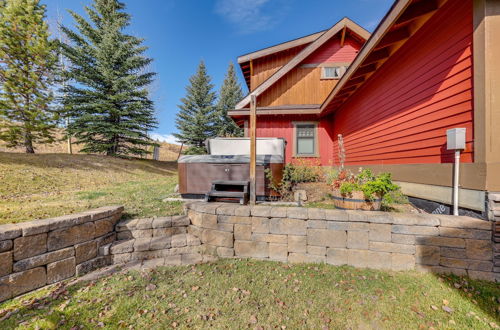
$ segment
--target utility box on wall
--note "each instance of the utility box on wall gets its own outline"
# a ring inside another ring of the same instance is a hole
[[[454,150],[465,149],[465,143],[466,129],[464,128],[455,128],[451,129],[447,129],[447,149],[450,150]]]

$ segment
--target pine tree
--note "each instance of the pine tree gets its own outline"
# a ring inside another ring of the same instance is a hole
[[[204,142],[207,138],[215,137],[217,135],[215,122],[216,120],[216,110],[214,104],[217,95],[212,90],[214,86],[211,82],[211,77],[207,74],[205,65],[202,60],[198,67],[196,74],[190,77],[190,83],[186,88],[186,96],[181,99],[182,104],[178,106],[180,110],[177,114],[176,125],[179,132],[173,135],[180,141],[198,151],[203,148]]]
[[[61,27],[70,42],[62,45],[63,53],[70,63],[67,75],[70,80],[64,91],[63,103],[70,113],[72,119],[68,128],[69,133],[76,138],[76,143],[84,145],[81,151],[92,153],[104,153],[108,155],[141,155],[149,153],[147,147],[156,144],[148,136],[148,131],[156,127],[157,122],[154,116],[154,106],[149,97],[148,86],[152,81],[155,73],[146,71],[152,60],[143,55],[148,48],[142,45],[143,39],[125,34],[123,30],[130,24],[131,16],[125,12],[125,5],[117,0],[94,0],[92,6],[84,8],[90,18],[89,22],[75,12],[69,11],[76,22],[77,31],[73,31],[66,27]]]
[[[27,153],[34,153],[34,143],[49,143],[54,141],[54,131],[59,117],[57,112],[50,106],[54,96],[52,92],[57,65],[57,45],[53,40],[49,40],[49,34],[48,27],[45,21],[45,6],[41,5],[39,0],[0,0],[0,140],[7,142],[8,147],[24,146]]]
[[[242,99],[243,93],[240,85],[237,80],[236,74],[233,63],[230,63],[222,86],[219,95],[217,106],[217,118],[216,120],[217,132],[219,136],[228,137],[238,137],[243,136],[243,131],[228,115],[228,111],[233,110],[238,102]]]

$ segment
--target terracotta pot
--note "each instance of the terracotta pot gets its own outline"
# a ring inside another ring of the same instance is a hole
[[[381,206],[382,199],[380,195],[374,196],[373,200],[366,199],[362,191],[354,191],[350,194],[342,195],[339,190],[333,190],[332,197],[336,208],[341,209],[357,210],[376,211],[380,210]]]

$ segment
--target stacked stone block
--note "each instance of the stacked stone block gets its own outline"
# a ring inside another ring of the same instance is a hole
[[[187,216],[162,217],[126,220],[118,223],[124,207],[112,206],[56,218],[0,226],[0,301],[114,263],[137,261],[149,266],[189,264],[212,260],[216,257],[245,257],[290,262],[323,262],[335,265],[348,265],[381,269],[402,270],[412,269],[469,276],[475,278],[500,281],[500,224],[471,218],[439,215],[330,210],[286,207],[257,206],[253,207],[228,204],[199,202],[186,205]]]
[[[331,264],[394,270],[408,270],[413,269],[443,273],[451,273],[494,281],[499,268],[494,268],[494,253],[500,252],[492,238],[492,222],[465,217],[459,217],[440,215],[331,210],[290,207],[257,206],[253,207],[218,203],[192,203],[187,205],[188,213],[191,224],[188,229],[189,233],[201,239],[203,252],[221,257],[243,257],[274,260],[286,262],[323,262]]]
[[[187,228],[190,223],[188,216],[175,216],[171,217],[162,217],[138,219],[125,220],[117,224],[116,229],[118,240],[111,245],[110,250],[105,252],[110,254],[113,264],[120,264],[135,261],[145,262],[149,265],[159,266],[168,265],[176,265],[197,263],[203,261],[199,238],[187,233]]]
[[[493,234],[494,248],[494,270],[496,277],[497,282],[500,282],[500,218],[499,220],[495,222],[494,227],[495,229]]]
[[[488,192],[487,196],[488,216],[489,219],[495,221],[500,221],[500,192]]]
[[[81,275],[110,263],[110,258],[99,255],[98,251],[102,247],[112,243],[116,237],[114,226],[121,216],[124,207],[118,206],[109,206],[85,212],[59,217],[16,224],[0,225],[0,301],[5,300],[41,287],[58,282],[76,275]]]

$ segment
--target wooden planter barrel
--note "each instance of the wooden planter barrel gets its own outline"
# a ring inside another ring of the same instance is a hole
[[[334,190],[332,194],[333,201],[336,208],[341,209],[358,210],[362,210],[371,211],[380,210],[381,206],[382,199],[380,196],[376,196],[373,200],[366,199],[362,191],[354,191],[351,193],[344,196],[341,194],[339,190]]]

